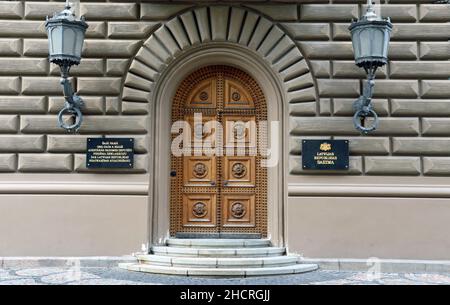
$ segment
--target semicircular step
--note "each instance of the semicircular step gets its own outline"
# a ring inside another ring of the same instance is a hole
[[[278,267],[256,268],[192,268],[178,267],[158,266],[145,264],[123,263],[118,267],[131,271],[146,272],[151,273],[190,276],[211,276],[234,277],[245,277],[256,276],[271,275],[294,274],[313,271],[319,268],[316,264],[300,264]]]

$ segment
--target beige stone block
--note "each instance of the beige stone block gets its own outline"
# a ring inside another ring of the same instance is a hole
[[[351,117],[290,117],[290,131],[291,135],[357,135],[360,133],[354,128]]]
[[[303,21],[350,21],[359,18],[358,10],[358,6],[354,4],[343,4],[337,5],[331,4],[327,5],[313,4],[305,4],[300,7],[300,20]]]
[[[362,158],[358,156],[350,156],[349,161],[349,170],[308,170],[303,169],[302,164],[302,158],[295,156],[289,156],[289,173],[292,175],[360,175],[362,172]]]
[[[424,157],[423,159],[424,175],[437,176],[448,176],[450,173],[450,158],[448,157]]]
[[[424,80],[422,81],[421,82],[421,97],[424,98],[449,98],[450,96],[450,80]]]
[[[360,85],[358,80],[341,80],[331,79],[333,80],[325,79],[318,79],[317,84],[318,88],[320,97],[358,97],[360,93]]]
[[[332,61],[333,70],[333,76],[337,78],[366,78],[367,76],[364,70],[360,68],[356,65],[354,61]],[[386,66],[385,66],[378,69],[376,73],[376,78],[382,78],[386,77]]]
[[[100,137],[95,135],[47,135],[47,148],[48,152],[55,153],[82,153],[86,152],[87,138]],[[148,149],[148,136],[144,135],[108,135],[108,138],[133,138],[135,142],[134,147],[134,152],[140,154],[147,153]]]
[[[106,64],[106,75],[111,76],[120,76],[125,75],[127,69],[129,65],[129,59],[107,59]]]
[[[115,95],[119,94],[122,84],[122,78],[105,77],[101,78],[87,77],[78,77],[78,93],[81,95],[85,94],[90,95],[88,94],[95,95]]]
[[[14,19],[19,19],[23,17],[23,1],[0,1],[0,18],[5,19],[9,18]]]
[[[408,23],[400,24],[400,23],[393,27],[391,38],[393,40],[423,40],[427,41],[432,40],[439,40],[448,41],[448,34],[450,31],[450,23]]]
[[[111,168],[99,169],[88,169],[86,166],[86,154],[75,154],[75,171],[82,173],[118,173],[123,174],[130,173],[146,173],[148,170],[148,156],[145,154],[141,155],[137,154],[134,155],[134,163],[133,168],[129,169],[122,168],[118,169]]]
[[[105,113],[108,114],[119,114],[120,104],[120,99],[117,97],[106,97],[105,100]]]
[[[12,37],[16,38],[21,37],[25,37],[46,38],[47,36],[45,28],[45,20],[39,21],[10,20],[0,20],[0,36],[5,37]]]
[[[334,115],[345,116],[351,116],[354,114],[353,105],[356,99],[344,99],[336,98],[338,99],[333,99],[333,103]],[[387,115],[389,111],[389,104],[387,99],[374,99],[372,100],[374,108],[378,115],[384,116],[382,115]]]
[[[58,2],[45,2],[27,1],[23,1],[25,5],[25,19],[44,20],[47,16],[51,17],[54,13],[62,11],[64,7],[64,3]],[[77,15],[78,13],[79,7],[77,7],[77,3],[73,3],[72,8]]]
[[[419,11],[420,13],[419,20],[423,22],[423,21],[428,22],[449,22],[450,20],[450,8],[446,7],[441,4],[422,4]]]
[[[401,60],[416,59],[418,55],[417,54],[417,46],[416,42],[396,42],[394,41],[390,43],[388,54],[390,60]]]
[[[276,21],[296,21],[298,18],[298,10],[297,5],[293,4],[247,4],[246,6],[254,9],[268,16],[272,19]]]
[[[316,61],[310,61],[312,72],[315,77],[323,78],[327,78],[330,77],[331,66],[330,62],[325,60],[321,61]]]
[[[188,37],[187,30],[184,29],[183,26],[182,22],[180,18],[174,18],[170,20],[170,21],[166,23],[166,25],[182,49],[183,49],[190,46],[191,44]]]
[[[135,38],[144,38],[149,36],[151,32],[152,32],[161,24],[156,22],[108,22],[108,38],[122,38],[126,39]]]
[[[27,39],[23,39],[23,54],[26,56],[38,56],[43,57],[48,56],[48,40],[46,39],[31,39],[25,38]]]
[[[32,136],[30,135],[0,135],[0,152],[4,153],[11,152],[43,152],[45,149],[45,136],[41,135]]]
[[[174,4],[152,3],[141,3],[141,19],[148,20],[165,20],[192,6],[188,4]]]
[[[353,59],[353,50],[351,42],[325,42],[309,41],[307,42],[300,42],[300,45],[304,53],[304,56],[309,59],[322,59],[326,60],[337,59]]]
[[[229,7],[223,6],[211,6],[209,9],[210,14],[211,30],[211,34],[212,40],[217,41],[221,41],[226,40],[227,32],[227,28],[229,16],[229,11],[230,11]],[[258,35],[256,31],[254,35]]]
[[[288,96],[288,102],[291,103],[311,102],[317,100],[316,91],[314,87],[309,87],[311,88],[301,89],[297,91],[289,92],[287,98]]]
[[[47,59],[22,58],[18,59],[17,58],[13,59],[9,58],[0,58],[0,74],[7,75],[46,75],[48,72],[48,68],[49,64]]]
[[[145,62],[141,62],[136,60],[132,62],[129,68],[131,72],[139,75],[150,80],[154,80],[158,77],[159,73],[158,68],[155,68],[154,62],[150,63],[149,62],[151,59],[147,57]],[[158,64],[155,65],[161,68],[162,66]],[[142,48],[143,51],[146,48]]]
[[[388,137],[376,137],[370,136],[372,137],[359,136],[361,137],[336,137],[333,139],[340,140],[349,140],[349,146],[350,154],[376,155],[388,155],[390,147],[390,141]]]
[[[57,117],[56,115],[20,115],[20,131],[25,134],[35,134],[56,133],[65,133],[65,130],[58,126]],[[65,122],[69,122],[69,118],[65,116]]]
[[[25,113],[45,113],[47,109],[46,97],[37,97],[15,96],[0,96],[0,113],[24,114]]]
[[[124,87],[122,96],[123,100],[124,100],[136,102],[147,103],[149,102],[151,98],[151,93],[147,90],[143,91],[145,90],[136,89],[128,87]]]
[[[330,40],[330,27],[328,23],[284,23],[283,26],[287,31],[293,35],[294,39],[301,40]]]
[[[332,111],[332,104],[331,99],[320,99],[319,104],[319,111],[320,115],[322,115],[326,116],[331,115]]]
[[[121,2],[123,3],[81,3],[80,14],[85,16],[89,20],[133,20],[138,19],[138,5],[135,3],[127,3]]]
[[[130,57],[134,55],[139,47],[141,42],[134,40],[95,40],[87,39],[84,44],[83,51],[83,55],[89,57]]]
[[[407,78],[434,79],[439,78],[448,79],[450,75],[450,61],[390,61],[390,78]]]
[[[130,133],[143,134],[147,133],[148,123],[148,116],[86,116],[84,120],[83,125],[80,130],[81,133],[103,133],[110,134],[115,133],[119,134],[121,133],[126,134]]]
[[[280,72],[280,76],[281,76],[284,82],[289,81],[300,76],[300,77],[305,75],[308,74],[309,70],[308,64],[307,64],[306,60],[301,60],[297,62],[294,61],[294,63],[285,69],[284,68],[282,72]]]
[[[413,135],[417,136],[419,133],[419,123],[418,118],[401,118],[381,117],[377,130],[370,133],[373,135],[409,135],[413,136]]]
[[[0,115],[0,133],[13,133],[17,132],[18,128],[18,116],[16,115]]]
[[[105,68],[104,59],[98,59],[86,58],[82,59],[80,65],[74,66],[71,68],[70,73],[71,76],[103,76]],[[51,67],[51,71],[52,75],[60,75],[60,69],[58,65],[52,64]]]
[[[449,60],[450,58],[450,44],[447,42],[420,42],[419,46],[420,52],[420,59],[431,60]]]
[[[448,118],[422,118],[422,131],[423,135],[430,136],[445,136],[450,135],[450,119]]]
[[[371,175],[420,175],[420,157],[395,157],[369,156],[364,158],[365,162],[365,170],[366,174]]]
[[[401,116],[450,116],[450,99],[444,100],[438,100],[440,99],[432,100],[408,99],[391,99],[391,107],[392,115]]]
[[[84,106],[82,108],[82,114],[102,114],[104,110],[105,106],[105,98],[103,97],[88,96],[84,97],[83,95]],[[65,100],[63,96],[57,96],[55,97],[49,97],[49,102],[48,109],[49,113],[58,114],[64,106]]]
[[[132,102],[123,101],[122,104],[122,113],[125,114],[131,115],[142,114],[147,114],[149,110],[149,104],[138,102]]]
[[[17,160],[17,156],[14,154],[0,154],[0,172],[14,172],[16,169]]]
[[[124,84],[127,86],[131,87],[145,91],[149,91],[153,84],[154,83],[144,78],[134,74],[130,73],[128,73],[126,78],[125,79]]]
[[[20,93],[21,87],[21,81],[19,77],[0,77],[0,94],[16,94]]]
[[[449,138],[426,138],[393,138],[393,154],[408,155],[449,155],[450,153]]]
[[[13,38],[9,39],[0,39],[0,56],[20,56],[21,54],[23,45],[21,39],[18,39]]]
[[[419,93],[419,86],[417,80],[377,80],[374,89],[374,97],[379,98],[411,98],[418,97]]]
[[[21,172],[71,172],[73,165],[73,156],[70,154],[19,154],[18,163],[18,171]]]
[[[48,95],[52,94],[54,95],[58,95],[62,94],[62,87],[60,83],[60,77],[22,77],[22,94],[29,95]],[[75,83],[76,85],[75,81],[72,77],[70,80],[75,89],[76,88]]]
[[[289,104],[289,114],[292,116],[312,116],[316,115],[317,111],[317,103],[315,102],[303,102],[305,103],[301,103]]]

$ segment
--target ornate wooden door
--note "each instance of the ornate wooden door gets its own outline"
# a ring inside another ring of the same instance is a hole
[[[172,140],[183,139],[176,147],[183,150],[183,156],[175,156],[172,152],[171,163],[171,234],[184,233],[256,233],[266,236],[267,210],[267,169],[260,166],[260,157],[257,143],[266,137],[265,131],[257,128],[258,122],[266,119],[267,115],[264,97],[257,83],[247,74],[240,70],[227,66],[210,66],[196,71],[184,80],[177,91],[173,104],[172,122],[182,122],[179,126],[184,126],[183,132],[174,135]]]

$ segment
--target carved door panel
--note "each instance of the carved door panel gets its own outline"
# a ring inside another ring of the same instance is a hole
[[[171,234],[182,233],[256,233],[266,237],[267,209],[267,173],[265,168],[259,167],[261,157],[257,153],[257,122],[267,118],[264,97],[261,90],[255,81],[245,73],[235,68],[224,66],[211,66],[196,71],[181,84],[173,101],[172,122],[183,120],[189,128],[183,134],[183,145],[190,147],[190,154],[185,151],[182,157],[172,155],[171,206]]]

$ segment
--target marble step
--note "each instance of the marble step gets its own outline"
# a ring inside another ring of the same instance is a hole
[[[273,247],[262,247],[240,248],[197,248],[183,247],[161,246],[153,246],[151,249],[151,253],[156,255],[163,256],[173,256],[196,257],[257,257],[280,256],[286,254],[285,248]]]
[[[138,261],[143,264],[178,267],[201,268],[255,268],[278,267],[296,264],[301,262],[301,258],[298,256],[279,256],[255,258],[238,258],[240,257],[232,258],[194,257],[176,257],[153,255],[137,255]]]
[[[146,272],[151,273],[190,276],[210,276],[233,277],[238,277],[261,276],[270,275],[293,274],[307,272],[316,270],[319,267],[315,264],[296,264],[287,266],[260,268],[192,268],[178,267],[158,266],[146,264],[122,263],[118,267],[131,271]]]
[[[170,247],[180,247],[203,248],[238,248],[261,247],[267,247],[271,246],[270,240],[264,239],[183,239],[171,238],[167,240],[167,245]]]

